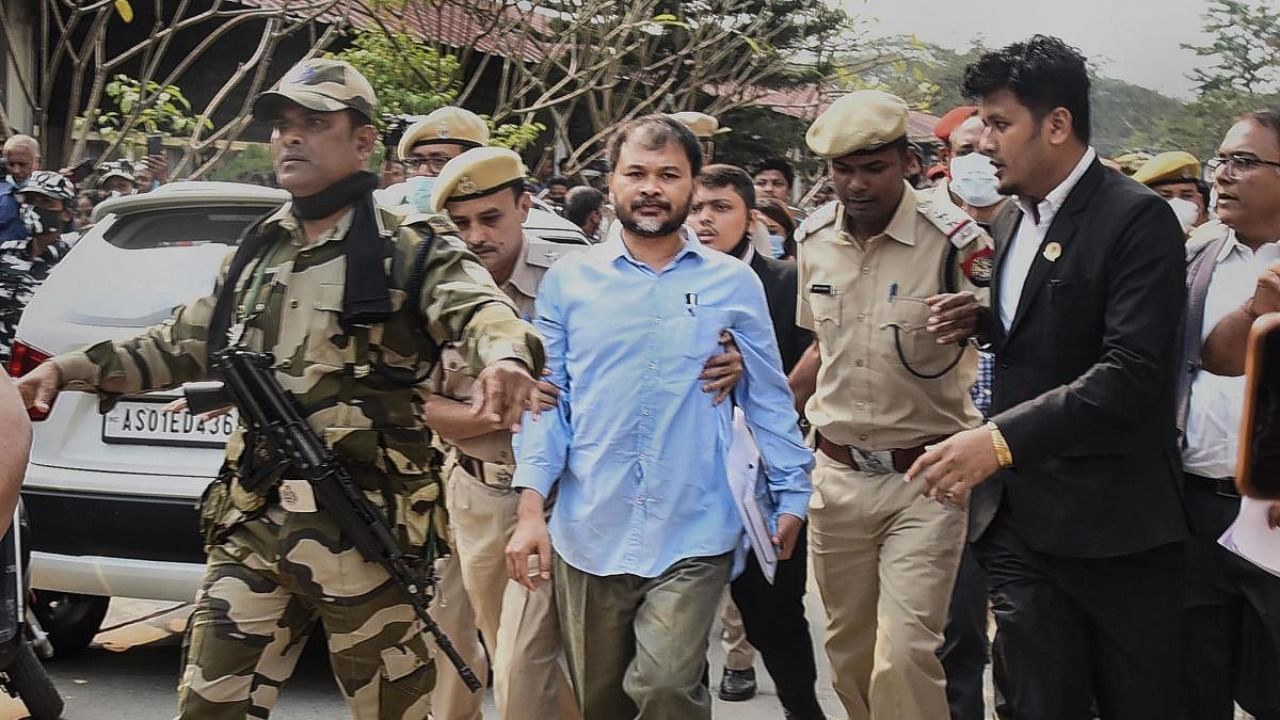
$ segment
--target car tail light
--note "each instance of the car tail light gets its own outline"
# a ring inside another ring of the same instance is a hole
[[[14,341],[8,367],[9,374],[15,378],[20,377],[30,372],[51,357],[48,353],[19,341]],[[41,421],[48,417],[49,411],[39,411],[32,409],[28,409],[28,415],[32,421]]]

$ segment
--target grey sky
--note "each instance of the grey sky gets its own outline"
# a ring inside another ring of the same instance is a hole
[[[968,48],[973,37],[982,36],[987,47],[1006,44],[1039,33],[1059,36],[1085,53],[1104,74],[1184,98],[1191,94],[1191,84],[1185,76],[1203,60],[1180,47],[1180,43],[1201,43],[1202,15],[1210,0],[838,0],[848,12],[873,22],[866,28],[875,35],[915,34],[920,40],[958,49]]]

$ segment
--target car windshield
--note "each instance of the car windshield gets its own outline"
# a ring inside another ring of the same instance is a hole
[[[211,207],[176,208],[122,215],[109,227],[104,236],[108,243],[122,249],[150,249],[211,244],[233,245],[247,226],[265,214],[270,208],[246,206],[236,207],[210,206]]]

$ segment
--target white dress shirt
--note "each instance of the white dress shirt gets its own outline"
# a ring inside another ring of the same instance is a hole
[[[1000,319],[1006,331],[1011,327],[1029,271],[1054,219],[1074,187],[1096,158],[1096,151],[1090,146],[1069,175],[1042,200],[1034,207],[1020,197],[1015,196],[1014,200],[1022,210],[1022,218],[1004,258],[1004,266],[999,274],[1000,280]]]
[[[1225,377],[1201,370],[1193,380],[1186,426],[1186,446],[1183,450],[1183,464],[1185,472],[1215,479],[1234,477],[1238,455],[1238,442],[1245,396],[1245,376]],[[1243,305],[1253,294],[1258,278],[1266,268],[1280,259],[1280,241],[1264,244],[1255,251],[1239,242],[1232,231],[1218,256],[1206,295],[1201,337],[1202,344],[1217,325],[1226,315]]]

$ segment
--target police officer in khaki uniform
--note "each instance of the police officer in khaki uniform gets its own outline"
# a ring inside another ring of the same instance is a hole
[[[406,129],[397,147],[399,157],[405,162],[410,178],[436,178],[450,160],[466,151],[486,145],[490,136],[487,124],[477,115],[460,107],[446,106],[432,112]],[[460,565],[455,557],[441,559],[437,566],[439,579],[436,599],[432,611],[441,627],[455,640],[461,653],[477,671],[483,673],[489,663],[475,623],[475,612],[464,589]],[[479,694],[470,692],[457,676],[441,674],[433,699],[434,720],[481,720],[483,714],[482,699]],[[392,186],[381,192],[382,202],[392,206],[414,203],[413,181]]]
[[[490,137],[488,126],[478,115],[459,107],[447,106],[432,112],[406,129],[398,146],[398,154],[406,164],[410,175],[437,177],[449,161],[467,150],[487,145]]]
[[[693,111],[683,111],[669,115],[674,119],[688,127],[699,141],[703,150],[704,162],[711,163],[714,157],[715,143],[716,138],[731,131],[730,127],[721,127],[719,121],[716,117],[705,113]]]
[[[1206,183],[1201,177],[1201,165],[1195,156],[1185,151],[1169,151],[1157,155],[1143,164],[1133,176],[1134,180],[1147,186],[1171,203],[1188,233],[1209,221],[1207,211],[1209,191]],[[1177,205],[1173,203],[1175,199],[1185,201],[1194,205],[1197,211],[1194,218],[1185,217]]]
[[[920,496],[920,489],[905,482],[903,474],[928,443],[981,422],[968,393],[976,375],[976,351],[967,341],[974,331],[980,304],[986,303],[992,256],[992,241],[976,224],[950,203],[938,203],[906,184],[908,108],[901,99],[878,91],[859,91],[842,97],[817,119],[806,135],[809,148],[828,161],[838,199],[816,210],[797,231],[799,283],[798,324],[814,331],[817,340],[792,376],[816,433],[818,450],[810,512],[812,561],[829,619],[827,645],[835,688],[851,720],[943,720],[949,716],[942,665],[936,657],[966,530],[965,497],[952,497],[940,503]]]
[[[510,488],[513,459],[510,430],[476,417],[470,410],[473,380],[457,348],[446,347],[427,407],[428,422],[446,449],[447,494],[453,542],[465,592],[493,661],[495,701],[502,720],[574,720],[580,716],[565,668],[553,590],[548,584],[533,592],[508,579],[504,550],[515,525],[519,495]],[[481,259],[498,284],[525,317],[532,316],[538,284],[549,266],[564,253],[586,250],[587,246],[566,245],[525,237],[522,228],[532,204],[524,184],[526,172],[519,155],[505,148],[470,149],[449,162],[439,176],[433,194],[434,211],[450,215],[470,249]],[[543,383],[543,390],[554,398],[555,387]]]

